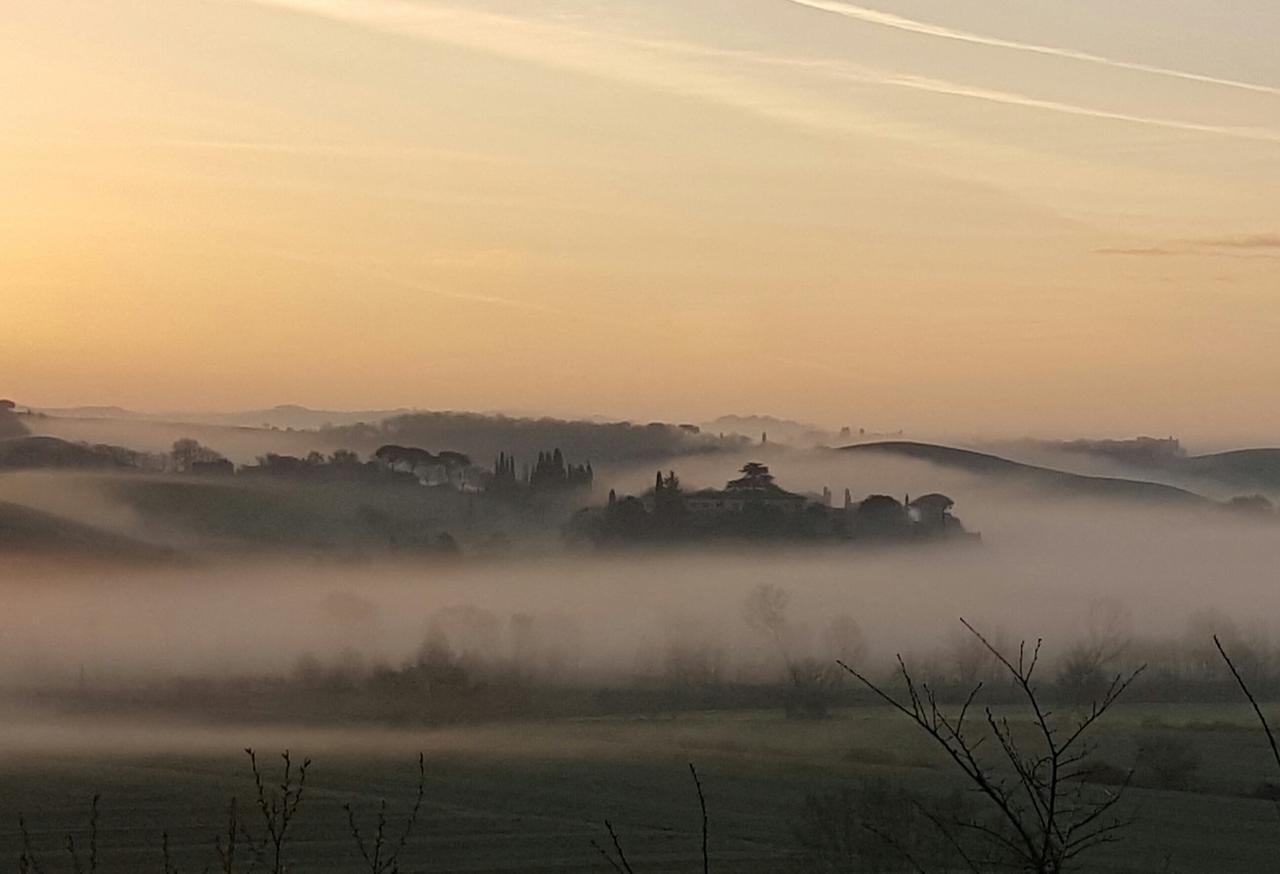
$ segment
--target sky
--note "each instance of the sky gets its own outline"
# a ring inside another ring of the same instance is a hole
[[[1280,437],[1280,53],[1280,7],[1271,0],[1043,0],[645,0],[47,0],[0,0],[0,315],[0,393],[34,405],[116,404],[143,409],[236,409],[292,402],[327,408],[424,407],[697,421],[726,413],[768,413],[857,429],[1111,437],[1140,433],[1259,442]]]

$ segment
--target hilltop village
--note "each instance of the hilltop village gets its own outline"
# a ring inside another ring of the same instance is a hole
[[[685,490],[674,472],[656,474],[653,487],[641,495],[621,497],[611,490],[606,505],[581,509],[569,524],[570,537],[598,544],[727,539],[828,541],[879,541],[976,539],[951,512],[955,502],[945,495],[934,493],[901,500],[885,495],[871,495],[856,503],[847,488],[841,506],[834,505],[829,487],[819,495],[798,494],[780,486],[766,465],[750,461],[738,471],[740,475],[720,489]]]

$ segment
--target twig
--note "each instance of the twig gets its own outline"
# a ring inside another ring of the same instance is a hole
[[[618,837],[610,821],[606,819],[604,824],[612,842],[622,869],[627,874],[635,874],[631,868],[623,850]]]
[[[694,764],[690,763],[689,768],[695,784],[701,812],[701,849],[703,868],[703,874],[709,874],[709,855],[708,844],[709,826],[706,803],[703,789]]]
[[[1218,651],[1228,667],[1239,687],[1251,705],[1266,735],[1274,760],[1280,769],[1280,747],[1271,727],[1258,702],[1226,651],[1215,633],[1213,640]]]

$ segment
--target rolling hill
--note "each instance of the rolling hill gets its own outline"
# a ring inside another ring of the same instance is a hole
[[[907,441],[887,441],[847,446],[835,451],[860,454],[881,454],[912,459],[1006,483],[1027,485],[1067,495],[1098,497],[1188,505],[1213,505],[1209,499],[1184,489],[1160,483],[1138,480],[1082,475],[1017,462],[994,455],[953,447]]]
[[[1231,486],[1241,488],[1280,491],[1280,448],[1257,448],[1230,451],[1206,455],[1188,457],[1179,461],[1175,469],[1197,478],[1208,479]]]
[[[141,561],[170,559],[177,556],[171,551],[22,505],[0,501],[0,553],[9,552],[47,554],[56,554],[61,557]]]

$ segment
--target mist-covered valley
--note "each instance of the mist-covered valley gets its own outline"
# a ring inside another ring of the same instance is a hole
[[[0,449],[0,797],[44,786],[43,800],[20,805],[44,832],[0,828],[0,842],[36,860],[58,860],[56,833],[104,841],[107,871],[144,868],[157,846],[129,803],[86,821],[69,800],[102,792],[166,805],[165,857],[175,864],[208,864],[209,813],[271,771],[270,759],[236,762],[234,749],[303,750],[317,759],[318,791],[288,854],[306,871],[358,871],[361,848],[339,802],[360,807],[370,792],[427,799],[405,854],[461,871],[483,859],[496,870],[585,870],[604,862],[592,845],[602,809],[621,810],[640,857],[655,870],[690,871],[700,858],[737,858],[740,870],[858,870],[896,844],[953,863],[905,810],[975,822],[981,806],[944,807],[965,782],[881,695],[922,706],[920,725],[969,704],[1026,729],[1030,702],[1070,721],[1105,715],[1073,803],[1101,803],[1123,785],[1126,805],[1166,805],[1197,818],[1226,797],[1232,818],[1209,843],[1180,843],[1182,859],[1218,859],[1261,821],[1266,743],[1215,640],[1263,703],[1280,691],[1280,529],[1266,464],[1184,476],[1182,451],[1147,459],[1147,442],[965,444],[893,438],[822,446],[679,426],[408,414],[381,423],[289,430],[131,418],[73,419],[16,412]],[[706,856],[697,851],[697,815],[680,817],[690,761],[715,817]],[[1183,841],[1159,818],[1129,828],[1138,845]],[[1132,870],[1132,854],[1101,844],[1092,857],[1113,870]],[[1265,843],[1245,841],[1236,870],[1248,870]],[[294,770],[277,791],[301,791]],[[1018,686],[1029,657],[1037,680]],[[475,833],[440,837],[464,821]],[[833,839],[832,819],[855,823]]]
[[[399,671],[432,649],[487,677],[519,676],[578,688],[661,684],[681,659],[699,661],[704,680],[744,685],[779,682],[791,662],[854,657],[883,669],[897,652],[941,664],[962,632],[960,616],[1007,640],[1044,637],[1050,654],[1063,653],[1095,633],[1100,609],[1134,642],[1168,645],[1207,626],[1271,652],[1280,542],[1275,514],[1147,480],[1070,473],[930,444],[882,442],[843,448],[744,445],[740,442],[643,459],[597,462],[589,489],[499,499],[492,490],[363,479],[191,475],[166,471],[25,466],[0,473],[0,499],[14,519],[24,510],[46,523],[46,542],[25,545],[12,523],[0,559],[5,602],[0,679],[10,690],[95,690],[196,679],[295,678],[303,671]],[[748,462],[766,462],[778,483],[815,506],[875,496],[946,494],[969,537],[960,541],[653,537],[642,541],[584,543],[565,536],[574,515],[610,495],[652,495],[654,470],[676,472],[685,495],[719,487]],[[765,630],[748,614],[761,589],[775,590],[782,603],[776,627]],[[240,428],[235,438],[259,457],[276,450],[282,431]],[[24,418],[35,430],[70,435],[56,416]],[[300,448],[330,439],[323,430],[287,432]],[[123,419],[112,427],[151,429],[156,424]],[[136,554],[105,548],[136,543]]]

